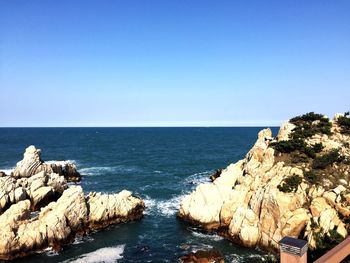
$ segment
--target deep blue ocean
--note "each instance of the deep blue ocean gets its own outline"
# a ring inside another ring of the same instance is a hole
[[[15,262],[175,262],[181,256],[194,250],[214,248],[223,254],[228,262],[257,262],[263,253],[258,250],[242,248],[214,234],[209,234],[178,220],[176,214],[181,198],[192,190],[200,183],[209,181],[209,176],[215,169],[222,168],[244,157],[256,140],[259,127],[239,128],[206,128],[201,128],[0,128],[0,170],[13,168],[17,161],[21,160],[26,147],[33,144],[42,150],[42,159],[46,161],[53,160],[70,160],[74,161],[83,177],[80,183],[86,192],[95,191],[110,193],[127,189],[144,199],[147,207],[144,218],[140,221],[114,226],[85,237],[81,237],[58,253],[50,250],[45,251]],[[276,134],[277,128],[272,128]]]

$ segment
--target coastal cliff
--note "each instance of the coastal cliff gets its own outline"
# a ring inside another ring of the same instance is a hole
[[[93,230],[100,229],[112,224],[120,223],[139,219],[143,216],[144,202],[140,198],[132,196],[131,192],[124,190],[119,193],[113,194],[90,193],[85,195],[82,188],[76,185],[69,186],[68,181],[79,181],[81,177],[74,164],[67,162],[52,162],[46,163],[41,160],[41,151],[30,145],[25,151],[23,160],[19,162],[11,174],[0,173],[0,225],[2,236],[0,240],[0,259],[7,260],[28,255],[36,251],[51,247],[57,250],[72,241],[76,235],[84,235]]]
[[[325,249],[339,242],[348,235],[350,210],[350,188],[349,184],[350,170],[350,121],[349,114],[337,114],[332,121],[325,116],[313,112],[293,118],[281,126],[277,136],[273,137],[270,129],[265,129],[259,132],[257,141],[243,159],[217,172],[211,178],[213,183],[205,183],[200,185],[182,200],[178,214],[179,218],[210,231],[216,231],[233,241],[247,247],[253,247],[257,246],[278,248],[278,242],[285,236],[290,236],[307,240],[311,249]]]

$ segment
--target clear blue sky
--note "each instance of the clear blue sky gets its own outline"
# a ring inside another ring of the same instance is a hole
[[[301,113],[315,111],[329,115],[350,109],[350,1],[304,1],[300,0],[284,1],[209,1],[153,0],[127,1],[32,1],[0,0],[0,126],[95,126],[244,125],[278,125],[284,120]]]

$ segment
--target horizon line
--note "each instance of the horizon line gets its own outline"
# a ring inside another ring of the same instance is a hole
[[[200,125],[186,126],[188,125],[183,126],[179,125],[180,126],[153,126],[149,125],[151,126],[0,126],[0,129],[13,128],[250,128],[275,127],[281,127],[278,125]]]

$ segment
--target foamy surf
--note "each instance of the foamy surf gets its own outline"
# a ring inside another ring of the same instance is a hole
[[[69,259],[61,263],[103,263],[113,263],[118,262],[118,259],[122,259],[123,257],[122,255],[124,251],[125,245],[124,243],[124,245],[120,245],[111,247],[105,247],[89,253],[83,254],[73,259]]]
[[[194,231],[196,230],[191,230],[193,236],[199,238],[203,239],[207,239],[215,241],[219,241],[224,239],[224,238],[216,234],[209,234],[208,232],[208,234],[200,232]]]
[[[74,160],[48,160],[50,161],[45,161],[46,164],[55,164],[65,166],[67,164],[76,164],[78,163]]]
[[[138,172],[141,170],[140,169],[134,166],[131,166],[120,165],[116,166],[102,166],[88,167],[80,169],[79,168],[79,172],[83,175],[90,176],[98,175],[102,175],[105,173],[111,173],[115,172],[116,173],[120,172],[121,173],[125,172],[128,173],[134,172]]]
[[[144,199],[146,207],[145,214],[155,213],[158,214],[168,217],[174,216],[178,210],[179,209],[181,200],[183,199],[185,195],[179,195],[181,196],[176,196],[170,199],[166,200],[160,200],[152,199],[147,196]]]
[[[41,253],[45,253],[45,255],[50,257],[59,255],[60,254],[51,247],[49,247],[45,249],[40,252]]]
[[[208,177],[214,172],[212,171],[203,171],[205,172],[196,173],[189,176],[184,180],[184,183],[188,185],[189,184],[194,186],[194,187],[198,185],[203,183],[207,183],[210,182],[210,178]]]

